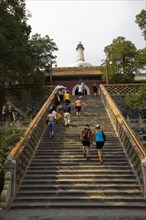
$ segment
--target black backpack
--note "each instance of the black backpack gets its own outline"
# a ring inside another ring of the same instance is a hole
[[[64,108],[64,112],[70,112],[70,108],[71,107],[67,106]]]
[[[82,138],[85,140],[90,140],[91,136],[91,131],[92,130],[88,129],[85,128],[82,132]]]

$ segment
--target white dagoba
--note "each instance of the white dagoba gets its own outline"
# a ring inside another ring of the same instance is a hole
[[[85,62],[84,55],[84,48],[81,42],[79,42],[79,44],[77,46],[76,50],[77,54],[77,58],[76,62],[70,65],[72,67],[87,66],[93,66],[89,63]]]

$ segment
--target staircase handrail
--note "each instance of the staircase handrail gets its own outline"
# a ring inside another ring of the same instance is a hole
[[[46,117],[49,110],[49,106],[50,106],[54,98],[55,93],[56,95],[57,88],[55,87],[51,94],[44,104],[40,110],[29,125],[27,129],[25,130],[24,135],[21,139],[14,147],[7,157],[7,158],[4,165],[5,173],[3,191],[2,189],[0,200],[0,207],[5,208],[7,207],[12,197],[15,195],[17,187],[24,172],[33,154],[44,129],[46,125]]]
[[[144,158],[146,155],[146,153],[143,148],[141,143],[135,135],[134,132],[129,126],[125,120],[125,119],[121,112],[116,105],[111,97],[109,93],[102,84],[101,86],[100,84],[100,87],[105,96],[108,98],[108,101],[113,108],[113,112],[114,111],[116,116],[119,116],[119,120],[121,120],[125,126],[135,143],[137,147],[140,152],[142,157]]]
[[[13,158],[17,153],[24,141],[27,137],[33,128],[34,126],[38,121],[41,115],[43,115],[43,114],[47,108],[49,104],[53,98],[55,93],[56,93],[56,89],[53,90],[53,91],[42,107],[35,117],[34,118],[30,123],[26,129],[24,133],[24,135],[21,139],[19,142],[18,140],[18,142],[13,149],[12,149],[7,158],[11,158],[9,157]]]
[[[129,127],[124,118],[121,112],[114,102],[108,91],[107,91],[103,85],[100,85],[100,88],[99,92],[105,106],[113,124],[123,146],[125,153],[126,153],[132,168],[141,186],[141,188],[143,192],[144,198],[146,198],[146,153],[139,139],[135,135],[133,130]]]

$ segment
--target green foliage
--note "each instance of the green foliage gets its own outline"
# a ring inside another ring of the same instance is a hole
[[[31,88],[31,92],[33,97],[39,97],[45,95],[44,85],[45,83],[45,77],[43,73],[42,72],[38,72],[38,73],[34,75],[33,79],[33,83]]]
[[[1,10],[0,17],[0,78],[1,82],[0,86],[6,84],[8,85],[14,83],[15,81],[20,82],[22,81],[26,72],[25,70],[29,69],[30,72],[31,66],[29,62],[30,58],[27,53],[28,49],[28,43],[29,35],[31,30],[30,26],[26,24],[25,7],[25,5],[24,0],[15,1],[10,1],[6,0],[8,1],[1,1],[0,6],[0,12]]]
[[[21,91],[21,96],[22,104],[25,105],[26,103],[26,105],[31,101],[32,97],[31,92],[27,89],[28,90],[25,89]]]
[[[144,86],[141,86],[137,94],[133,95],[130,95],[126,96],[125,100],[124,101],[126,105],[135,110],[139,110],[143,107],[146,107],[146,84],[142,85]]]
[[[138,25],[139,27],[142,31],[142,35],[144,36],[144,40],[146,40],[146,10],[142,9],[144,10],[140,10],[142,11],[137,15],[136,16],[136,20],[135,21]]]
[[[56,45],[51,38],[47,35],[45,37],[41,37],[41,35],[40,34],[36,34],[32,36],[30,41],[30,45],[32,49],[32,53],[35,65],[35,68],[37,72],[44,70],[51,65],[56,58],[57,57],[53,55],[53,52],[58,50],[57,46]]]
[[[136,48],[134,44],[130,41],[126,41],[124,37],[118,37],[115,39],[113,39],[112,44],[109,45],[104,48],[104,52],[106,53],[107,57],[106,63],[108,67],[109,80],[113,82],[113,80],[116,76],[116,80],[114,80],[118,83],[125,82],[133,82],[133,73],[135,69],[134,60],[134,58],[136,54]],[[123,76],[118,75],[120,74],[123,74]],[[112,64],[109,63],[111,62]]]
[[[1,130],[0,131],[0,192],[2,189],[3,184],[4,170],[4,163],[8,155],[12,148],[13,148],[20,138],[22,136],[23,132],[22,130],[14,130],[13,127],[7,127]]]
[[[144,68],[146,65],[146,48],[140,50],[139,51],[138,49],[135,57],[135,64],[136,68]]]
[[[115,74],[111,74],[110,77],[110,82],[117,84],[120,82],[121,83],[130,83],[134,81],[134,74],[123,74],[117,73]]]
[[[140,94],[142,101],[142,107],[146,107],[146,83],[141,87],[140,88],[138,93]]]
[[[133,95],[129,96],[127,95],[124,101],[126,105],[135,110],[139,110],[140,106],[142,105],[142,101],[140,95],[138,94]]]
[[[8,126],[10,127],[7,127],[1,130],[0,133],[0,146],[6,148],[4,147],[8,148],[7,147],[11,150],[12,146],[18,141],[23,132],[20,130],[14,130],[12,126]]]
[[[44,77],[44,70],[50,66],[50,65],[56,57],[52,55],[54,51],[58,50],[57,46],[49,36],[42,37],[38,34],[33,35],[30,40],[31,27],[27,23],[27,17],[25,7],[25,0],[1,0],[0,3],[0,95],[0,120],[1,118],[1,109],[5,102],[6,98],[4,92],[5,87],[10,87],[15,84],[24,85],[24,91],[20,94],[22,95],[21,100],[23,99],[26,104],[30,100],[32,96],[36,96],[44,94],[44,88],[43,90],[45,80]],[[27,88],[31,86],[31,88]]]

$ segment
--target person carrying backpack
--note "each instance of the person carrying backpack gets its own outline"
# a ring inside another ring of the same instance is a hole
[[[91,131],[89,123],[88,125],[87,123],[84,129],[83,129],[80,135],[80,141],[82,142],[83,146],[83,154],[86,159],[89,160],[89,152],[91,140],[92,131]]]

